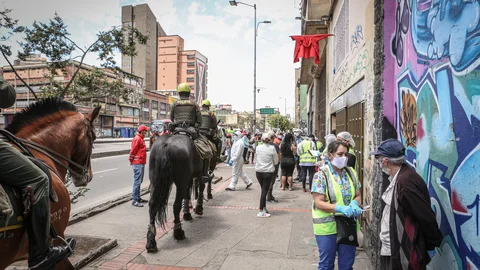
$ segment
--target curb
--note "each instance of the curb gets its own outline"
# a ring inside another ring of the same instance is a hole
[[[101,139],[97,140],[94,142],[95,144],[110,143],[117,143],[130,142],[134,139],[132,138],[126,138],[122,139]],[[149,136],[148,138],[144,138],[145,141],[149,141]]]
[[[122,195],[106,202],[79,212],[74,214],[71,216],[68,224],[69,226],[75,224],[88,218],[92,217],[105,211],[118,205],[126,202],[131,200],[131,191],[130,193]],[[140,195],[144,195],[149,192],[148,187],[140,189]]]
[[[108,152],[106,152],[92,153],[91,158],[91,159],[95,159],[99,158],[115,156],[124,155],[126,155],[130,153],[130,149],[126,149],[124,150],[120,150]],[[151,150],[147,148],[147,152],[149,152]]]
[[[113,239],[101,246],[97,249],[91,252],[85,257],[80,260],[73,265],[74,269],[77,270],[82,268],[89,264],[91,262],[108,252],[118,245],[117,240]]]

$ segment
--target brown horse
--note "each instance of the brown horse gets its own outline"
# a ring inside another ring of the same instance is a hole
[[[64,184],[68,169],[72,177],[72,181],[75,186],[86,186],[93,176],[90,159],[95,138],[93,122],[97,117],[101,107],[94,108],[87,116],[79,113],[73,104],[57,98],[47,98],[32,104],[21,112],[16,114],[12,123],[6,128],[26,145],[34,156],[42,160],[49,166],[52,177],[52,186],[58,197],[58,202],[50,202],[51,218],[51,223],[60,237],[64,238],[64,233],[69,221],[71,207],[69,193]],[[4,239],[0,238],[0,269],[4,269],[13,262],[27,258],[28,252],[28,240],[24,228],[18,228],[8,231],[13,237]],[[55,267],[58,269],[74,269],[67,257]],[[61,243],[55,241],[56,246]]]

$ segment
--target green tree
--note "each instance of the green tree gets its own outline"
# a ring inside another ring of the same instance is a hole
[[[19,42],[22,50],[18,54],[19,59],[24,60],[33,53],[39,53],[47,57],[49,85],[42,88],[42,96],[56,96],[60,97],[71,96],[75,99],[84,99],[108,96],[119,97],[128,97],[133,90],[128,87],[122,87],[117,80],[107,79],[106,73],[99,69],[82,69],[85,57],[89,54],[95,54],[101,63],[101,67],[105,68],[119,76],[127,76],[117,64],[114,57],[114,53],[120,53],[126,56],[136,56],[136,44],[145,44],[148,39],[135,28],[128,26],[114,26],[110,31],[100,31],[95,42],[86,47],[79,46],[72,38],[63,20],[57,13],[46,23],[35,21],[30,28],[18,26],[18,21],[9,17],[10,9],[0,11],[0,32],[5,34],[0,36],[0,40],[5,41],[15,34],[24,33],[23,41]],[[20,77],[8,57],[12,56],[11,47],[1,43],[0,48],[2,54],[15,74],[37,99],[36,93],[24,79]],[[70,79],[68,82],[59,82],[54,79],[59,75],[69,75]],[[73,61],[77,61],[77,67],[72,69],[67,67],[74,65]],[[91,86],[93,82],[95,87]]]
[[[274,114],[268,117],[268,123],[271,127],[278,128],[281,130],[286,131],[294,128],[294,123],[290,122],[288,118],[279,114]]]

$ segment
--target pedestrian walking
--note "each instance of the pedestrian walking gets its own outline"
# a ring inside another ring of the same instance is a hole
[[[264,133],[261,138],[263,143],[257,147],[256,155],[257,157],[255,165],[256,177],[259,182],[261,187],[261,191],[259,211],[257,214],[257,217],[270,217],[270,214],[266,206],[267,193],[269,190],[271,182],[275,180],[273,173],[274,173],[276,164],[278,164],[278,155],[276,151],[274,146],[270,144],[271,140],[268,134]]]
[[[248,163],[247,156],[249,144],[249,140],[246,132],[245,131],[241,134],[243,135],[242,139],[243,143],[243,157],[244,163]]]
[[[390,183],[381,198],[386,203],[382,214],[380,238],[382,244],[380,255],[380,269],[426,269],[426,265],[431,261],[427,251],[440,246],[443,236],[438,226],[435,214],[431,207],[429,191],[422,177],[411,167],[406,162],[405,149],[402,143],[395,139],[388,139],[380,144],[376,152],[371,153],[375,158],[383,172],[389,176]]]
[[[143,181],[146,161],[146,145],[144,139],[146,135],[149,128],[144,125],[140,125],[138,128],[138,133],[133,139],[131,144],[131,148],[129,158],[130,165],[132,166],[134,175],[133,187],[132,196],[132,205],[138,207],[143,207],[143,203],[149,202],[140,197],[140,188]]]
[[[333,270],[336,253],[338,252],[338,269],[351,269],[354,263],[355,257],[356,246],[343,243],[345,235],[340,233],[343,231],[337,231],[337,227],[345,223],[337,224],[337,219],[343,221],[347,220],[353,224],[354,234],[356,235],[356,225],[353,219],[359,216],[362,212],[359,203],[361,202],[360,187],[356,173],[353,169],[346,166],[347,162],[348,145],[345,142],[335,141],[328,146],[328,151],[329,159],[326,165],[322,166],[315,175],[311,192],[313,199],[312,210],[313,224],[314,232],[319,252],[319,257],[318,270]],[[356,240],[356,236],[352,240],[349,239],[353,236],[350,234],[345,236],[349,241]],[[337,217],[340,213],[343,217]],[[340,245],[336,242],[341,240]]]
[[[306,192],[306,178],[308,172],[309,182],[309,190],[311,190],[313,176],[315,172],[316,157],[311,154],[309,150],[315,150],[315,145],[313,141],[314,135],[311,134],[301,142],[297,148],[297,152],[300,158],[299,160],[299,164],[301,168],[301,176],[303,191]]]
[[[232,141],[232,137],[230,133],[227,133],[226,136],[226,150],[227,156],[226,163],[230,166],[231,155]]]
[[[281,181],[282,185],[282,190],[285,190],[285,186],[288,179],[290,190],[293,190],[293,173],[295,166],[295,162],[294,153],[296,153],[296,149],[293,136],[291,133],[287,133],[281,145],[281,173],[282,177]]]
[[[243,162],[242,156],[244,149],[244,141],[240,138],[242,135],[238,130],[235,134],[235,141],[232,147],[231,153],[232,173],[232,177],[231,182],[225,190],[232,191],[236,191],[236,186],[238,182],[238,178],[242,178],[242,179],[246,185],[246,189],[249,189],[253,183],[251,179],[248,176],[243,170],[244,160]]]
[[[280,148],[277,144],[274,143],[275,137],[276,139],[275,133],[271,132],[269,134],[268,132],[269,139],[269,143],[275,148],[276,154],[277,152],[279,162],[275,164],[275,169],[273,175],[272,182],[271,180],[267,195],[267,201],[269,202],[273,202],[278,203],[277,199],[273,196],[273,187],[276,180],[278,176],[278,174],[280,163],[279,163],[281,159]]]

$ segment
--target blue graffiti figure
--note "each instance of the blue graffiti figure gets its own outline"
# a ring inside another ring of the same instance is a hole
[[[480,4],[479,0],[462,1],[460,0],[417,0],[412,8],[411,25],[411,31],[413,44],[418,55],[421,58],[432,60],[439,60],[445,57],[449,57],[450,63],[456,72],[460,72],[470,67],[475,68],[480,62],[479,58],[480,54]]]

